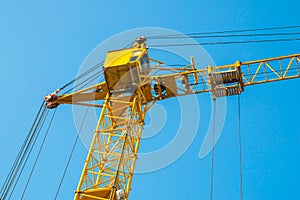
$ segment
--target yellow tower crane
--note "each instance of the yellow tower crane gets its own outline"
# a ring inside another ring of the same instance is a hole
[[[247,62],[236,61],[236,63],[222,66],[211,66],[201,69],[195,67],[193,56],[189,65],[178,68],[169,68],[163,67],[163,62],[149,58],[145,37],[139,37],[133,47],[108,52],[103,66],[105,81],[92,86],[70,94],[58,95],[58,91],[45,97],[47,108],[53,108],[61,104],[71,104],[87,106],[101,107],[102,109],[94,134],[75,195],[74,200],[128,200],[143,127],[146,113],[157,101],[173,97],[209,92],[212,94],[212,99],[241,94],[247,86],[296,78],[300,78],[300,71],[299,66],[300,54],[284,56]],[[169,73],[161,75],[152,75],[154,71],[165,71]]]

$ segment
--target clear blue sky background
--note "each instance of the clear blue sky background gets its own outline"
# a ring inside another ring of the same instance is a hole
[[[81,63],[91,50],[102,41],[115,34],[132,28],[149,27],[162,27],[177,30],[184,33],[294,25],[300,25],[299,10],[299,1],[294,0],[278,1],[230,0],[194,1],[188,0],[179,2],[167,0],[137,1],[102,1],[98,0],[78,1],[36,1],[16,1],[0,0],[0,46],[1,80],[0,151],[0,183],[3,182],[28,131],[42,99],[44,95],[54,90],[74,78]],[[242,131],[244,183],[244,199],[250,200],[283,199],[300,199],[299,120],[299,80],[288,81],[251,87],[242,96]],[[135,176],[132,187],[131,199],[155,200],[178,199],[209,199],[210,156],[199,160],[198,154],[204,135],[207,124],[200,124],[199,133],[191,147],[177,162],[159,171]],[[76,134],[70,106],[61,106],[57,112],[56,118],[25,197],[26,200],[53,199],[70,150]],[[224,131],[216,147],[214,199],[237,200],[239,193],[237,126],[237,97],[229,97],[228,108]],[[238,59],[244,61],[268,57],[298,53],[300,42],[289,43],[233,45],[229,46],[210,46],[205,48],[217,65],[235,62]],[[83,165],[87,152],[80,143],[76,150],[76,156],[72,160],[58,199],[72,199]],[[170,140],[168,131],[173,125],[169,122],[159,136],[142,142],[142,151],[153,144]],[[200,102],[209,104],[208,95],[198,96]],[[176,102],[166,101],[163,106],[176,106]],[[201,116],[205,123],[210,116],[204,112]],[[12,199],[19,199],[18,195],[22,189],[21,185]]]

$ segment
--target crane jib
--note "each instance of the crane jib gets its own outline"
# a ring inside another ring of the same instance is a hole
[[[299,63],[300,59],[300,54],[296,54],[246,62],[238,61],[232,64],[220,66],[209,66],[197,70],[193,56],[190,64],[182,67],[163,67],[163,62],[148,57],[148,50],[145,38],[141,37],[137,39],[133,47],[108,52],[103,67],[105,81],[78,91],[68,94],[58,95],[58,91],[46,96],[45,100],[48,108],[54,108],[61,104],[70,104],[86,106],[101,107],[102,109],[93,139],[75,195],[74,200],[92,200],[96,199],[109,200],[115,200],[128,199],[143,126],[146,113],[156,101],[175,97],[210,92],[213,99],[240,94],[245,91],[245,87],[253,85],[297,78],[300,77]],[[169,73],[155,75],[165,71]]]

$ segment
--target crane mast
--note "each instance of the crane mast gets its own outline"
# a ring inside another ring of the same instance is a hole
[[[284,56],[247,62],[238,61],[233,64],[221,66],[211,66],[201,69],[197,69],[193,57],[191,57],[191,63],[183,67],[177,68],[164,67],[163,62],[149,58],[146,43],[146,37],[138,37],[132,48],[118,50],[108,52],[103,66],[104,70],[105,81],[76,92],[59,96],[56,92],[45,98],[47,108],[53,108],[61,104],[69,104],[98,107],[102,108],[98,122],[77,189],[73,200],[128,200],[134,169],[137,158],[144,121],[146,113],[157,101],[169,98],[199,93],[210,92],[213,99],[241,94],[247,86],[297,78],[300,77],[299,63],[300,59],[300,54]],[[163,72],[157,76],[154,72]]]
[[[140,92],[136,92],[132,97],[114,97],[107,95],[105,99],[98,123],[95,131],[93,140],[86,160],[80,181],[74,199],[100,199],[116,199],[116,193],[120,196],[129,194],[132,177],[137,156],[140,139],[144,123],[144,120],[147,109],[147,105],[142,104]]]

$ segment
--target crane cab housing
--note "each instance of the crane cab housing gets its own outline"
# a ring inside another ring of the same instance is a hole
[[[110,51],[107,53],[103,68],[104,68],[104,74],[108,90],[111,93],[119,93],[130,92],[134,91],[137,87],[146,81],[149,76],[150,72],[150,65],[149,61],[147,48],[137,48],[133,47],[133,48],[122,49],[120,50]]]

